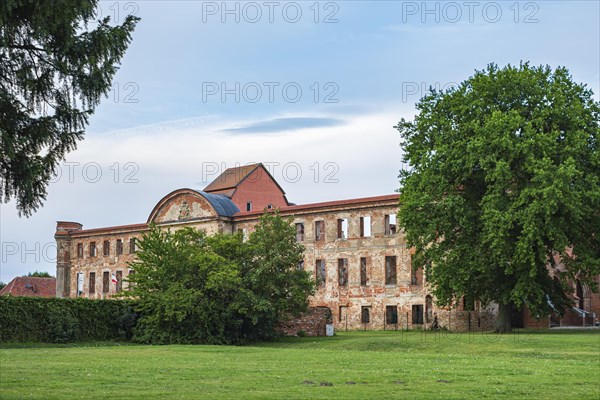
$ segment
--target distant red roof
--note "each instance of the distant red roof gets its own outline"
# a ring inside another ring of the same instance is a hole
[[[45,297],[50,298],[56,296],[56,278],[28,277],[16,277],[0,290],[0,295],[20,296],[31,297]]]

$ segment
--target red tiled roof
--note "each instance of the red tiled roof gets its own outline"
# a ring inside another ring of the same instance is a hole
[[[366,205],[370,203],[394,201],[399,202],[399,194],[394,194],[392,195],[387,195],[371,197],[352,199],[331,201],[298,205],[283,207],[280,210],[281,213],[292,213],[298,211],[314,210],[333,207],[357,205]],[[241,217],[262,215],[265,212],[262,210],[258,210],[247,212],[247,211],[236,213],[233,218]]]
[[[0,295],[22,296],[31,297],[46,297],[48,298],[56,296],[56,278],[28,277],[16,277],[0,290]]]
[[[89,229],[71,232],[70,235],[74,237],[81,236],[92,235],[97,234],[97,235],[109,232],[112,233],[115,231],[124,231],[129,232],[136,231],[140,231],[148,229],[148,223],[140,223],[138,224],[134,224],[117,226],[98,228]]]
[[[231,168],[229,168],[209,184],[203,191],[206,192],[212,193],[236,188],[241,182],[261,164],[254,164]]]

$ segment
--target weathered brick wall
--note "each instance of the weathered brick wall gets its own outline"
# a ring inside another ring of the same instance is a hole
[[[586,317],[585,319],[575,312],[571,310],[567,310],[560,321],[560,326],[592,326],[595,322],[591,316]]]
[[[83,273],[83,290],[79,297],[94,298],[107,298],[116,293],[117,285],[111,280],[111,275],[119,272],[122,276],[122,289],[127,289],[128,285],[126,281],[131,268],[128,264],[135,260],[135,253],[130,251],[130,239],[134,238],[138,244],[144,231],[123,232],[111,232],[99,235],[73,236],[70,245],[71,274],[70,285],[70,297],[77,297],[77,273]],[[103,292],[103,272],[109,272],[109,292]],[[122,240],[122,254],[117,254],[117,239]],[[95,284],[93,288],[90,287],[90,275],[93,271],[95,275]],[[90,247],[93,242],[96,247],[96,256],[91,256]],[[104,253],[104,241],[109,242],[108,255]],[[78,252],[79,243],[84,247],[82,257]]]
[[[314,307],[299,317],[292,319],[280,324],[276,330],[285,336],[326,336],[326,325],[332,323],[332,314],[330,309],[325,307]]]
[[[131,271],[130,263],[136,260],[135,252],[131,252],[130,245],[130,239],[135,238],[137,244],[147,229],[121,229],[117,227],[113,230],[97,232],[91,231],[74,232],[70,237],[57,237],[58,250],[57,271],[61,270],[60,276],[67,275],[68,292],[59,291],[59,297],[63,292],[66,297],[108,298],[117,293],[117,284],[112,281],[111,276],[119,272],[122,276],[122,290],[128,289],[127,277]],[[187,226],[206,231],[210,235],[219,232],[232,232],[231,223],[220,219],[212,219],[201,221],[192,221],[188,223],[168,224],[160,225],[166,228],[175,230]],[[83,293],[77,294],[77,273],[83,273]],[[103,292],[103,272],[109,272],[109,292]],[[95,287],[90,291],[90,276],[91,272],[95,273]],[[122,246],[122,254],[117,254],[117,240],[121,240]],[[107,256],[104,252],[104,241],[109,241],[109,251]],[[95,242],[96,252],[95,256],[91,255],[90,250],[91,244]],[[83,250],[83,254],[78,253],[78,248],[81,243]]]
[[[390,233],[385,230],[385,215],[395,215],[398,208],[397,199],[387,199],[360,204],[333,205],[321,208],[295,209],[291,212],[284,210],[280,214],[293,217],[293,224],[304,223],[304,237],[301,243],[305,246],[304,259],[304,269],[316,277],[316,261],[322,259],[325,263],[325,282],[310,299],[310,305],[330,308],[333,315],[333,322],[337,330],[373,330],[396,329],[401,325],[406,326],[406,313],[408,313],[408,327],[413,329],[412,319],[413,306],[422,306],[423,322],[419,327],[425,324],[427,287],[421,270],[413,279],[412,262],[413,250],[407,247],[402,232]],[[396,283],[386,283],[386,256],[396,257]],[[245,229],[249,234],[253,231],[259,216],[236,219],[235,229]],[[360,217],[370,217],[371,234],[367,237],[361,237]],[[347,282],[340,284],[339,259],[347,259]],[[348,235],[344,238],[338,238],[338,219],[346,219],[348,224]],[[323,220],[325,224],[325,238],[317,241],[315,223]],[[387,306],[397,309],[398,323],[391,324],[386,315]],[[366,270],[366,285],[361,282],[361,261],[363,257],[367,259]],[[361,317],[365,306],[369,311],[369,322],[364,324]]]
[[[496,309],[492,307],[477,311],[466,311],[453,309],[449,310],[437,310],[438,323],[440,328],[455,332],[484,331],[490,331],[495,328],[496,316]],[[431,329],[431,324],[428,324],[427,329]]]
[[[241,211],[246,211],[247,207],[247,202],[252,202],[251,210],[256,211],[262,211],[270,205],[273,208],[281,208],[288,205],[284,194],[281,189],[270,176],[266,169],[260,167],[257,168],[241,182],[237,187],[234,194],[231,199]]]

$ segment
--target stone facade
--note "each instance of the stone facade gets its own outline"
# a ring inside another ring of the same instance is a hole
[[[243,232],[246,237],[252,232],[265,210],[277,208],[282,216],[290,218],[296,228],[297,240],[305,246],[303,268],[312,273],[318,283],[318,290],[310,300],[311,306],[331,309],[335,330],[368,329],[429,329],[437,323],[438,327],[459,331],[492,329],[496,311],[493,306],[483,308],[476,302],[473,310],[463,310],[460,306],[452,310],[436,308],[422,270],[412,269],[413,249],[408,248],[403,234],[396,225],[395,218],[399,204],[399,195],[392,195],[300,205],[289,204],[281,188],[261,163],[226,171],[203,191],[180,189],[166,195],[152,210],[146,223],[106,228],[84,230],[81,224],[74,222],[58,222],[55,236],[58,250],[57,265],[57,297],[109,298],[119,291],[127,289],[127,277],[132,271],[129,263],[135,259],[135,244],[152,223],[166,229],[189,227],[205,230],[207,234]]]
[[[332,317],[330,309],[323,307],[313,307],[307,312],[296,318],[294,318],[282,323],[277,327],[277,331],[285,336],[326,336],[326,325],[332,323]]]

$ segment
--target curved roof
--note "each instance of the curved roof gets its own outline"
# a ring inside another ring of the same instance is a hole
[[[225,216],[229,217],[239,212],[239,208],[227,197],[223,195],[207,193],[202,191],[196,191],[200,194],[208,201],[215,210],[219,216]]]
[[[223,195],[208,193],[193,189],[185,188],[183,189],[178,189],[170,193],[161,199],[156,205],[150,214],[147,222],[151,223],[154,219],[159,211],[169,200],[178,195],[185,193],[201,196],[208,202],[215,211],[218,216],[228,217],[232,216],[240,211],[236,205],[228,198]]]

